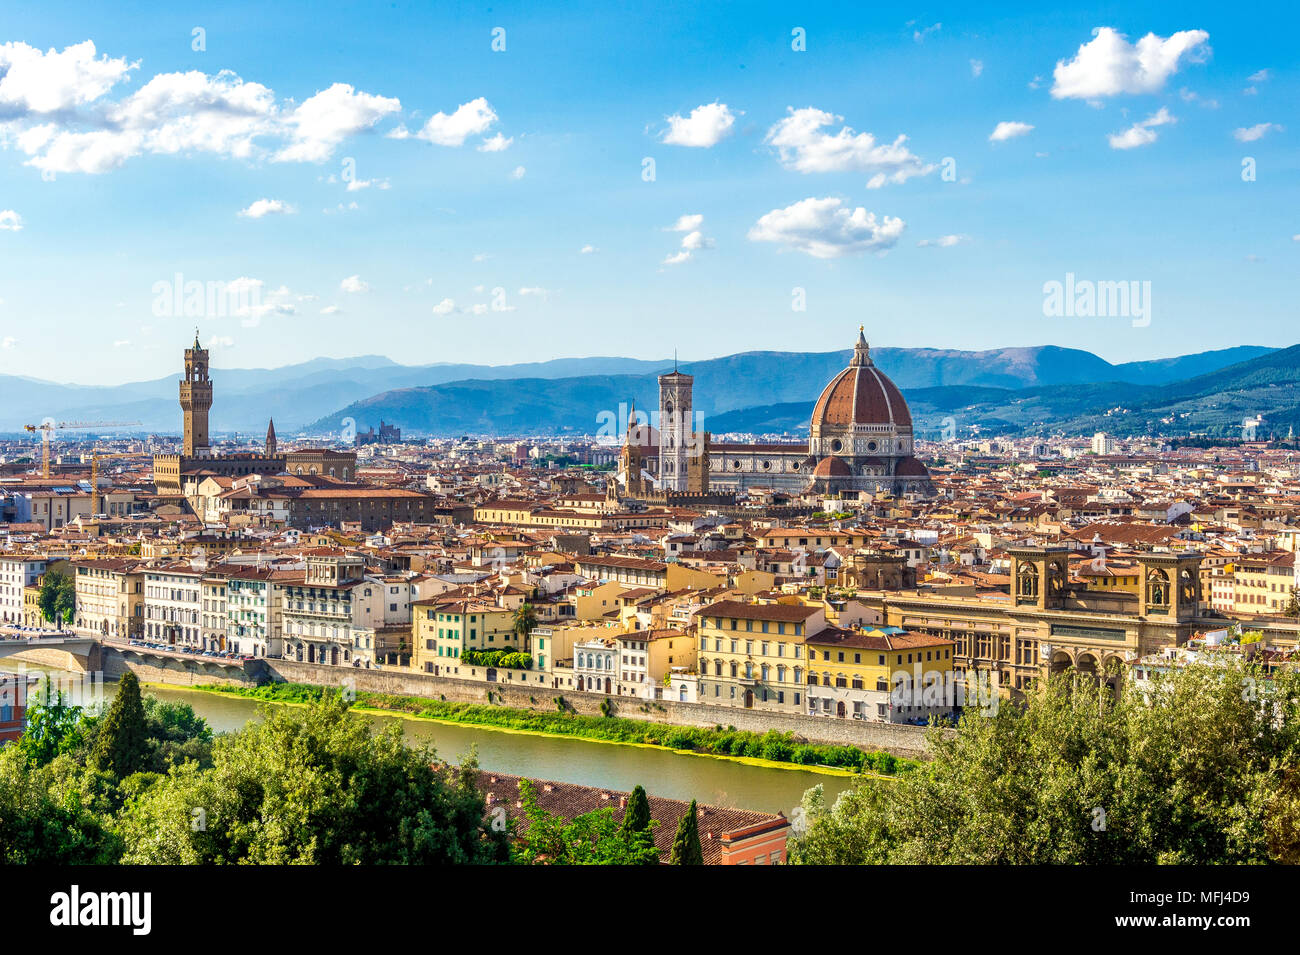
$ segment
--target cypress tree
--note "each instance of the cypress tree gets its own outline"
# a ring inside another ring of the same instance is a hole
[[[622,822],[622,827],[625,832],[649,831],[651,820],[651,814],[646,792],[639,783],[631,793]]]
[[[703,858],[698,829],[698,822],[696,801],[692,800],[687,814],[679,821],[670,858],[670,865],[703,865]]]
[[[138,680],[134,673],[128,670],[119,681],[118,691],[100,729],[93,757],[95,768],[111,770],[117,777],[122,778],[144,769],[148,755],[148,741],[146,719]]]

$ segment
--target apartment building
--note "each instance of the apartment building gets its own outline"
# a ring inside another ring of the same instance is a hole
[[[44,573],[49,562],[47,557],[4,555],[0,557],[0,622],[8,624],[21,624],[24,620],[24,589],[34,585],[37,579]]]
[[[707,605],[698,614],[698,662],[700,678],[700,703],[793,713],[805,713],[806,638],[827,628],[824,608],[799,604],[762,604],[726,600]]]
[[[198,648],[202,646],[203,582],[204,571],[196,568],[189,561],[155,568],[146,568],[144,572],[144,636],[145,640]]]
[[[144,631],[144,568],[134,558],[100,558],[73,562],[76,600],[74,627],[80,632],[123,639],[140,637]]]
[[[929,635],[909,633],[895,627],[864,630],[829,628],[806,639],[808,658],[807,701],[809,715],[887,722],[925,722],[931,717],[950,717],[958,703],[952,678],[954,641]]]
[[[304,662],[352,665],[355,628],[372,627],[382,620],[382,584],[365,577],[363,558],[328,552],[307,552],[305,572],[284,581],[280,591],[283,646],[283,656]]]
[[[276,571],[267,568],[247,567],[227,567],[225,571],[225,635],[227,646],[235,652],[256,657],[279,657],[282,651],[281,624],[283,605],[276,583]]]
[[[412,603],[413,651],[412,665],[420,672],[458,676],[462,652],[466,650],[500,650],[513,647],[520,652],[529,652],[513,631],[513,611],[479,598],[454,597],[449,599],[440,597]]]

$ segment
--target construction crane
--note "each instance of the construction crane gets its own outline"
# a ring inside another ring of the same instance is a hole
[[[80,430],[101,429],[136,426],[141,424],[137,421],[127,422],[56,422],[48,420],[39,425],[25,425],[25,431],[35,434],[39,431],[42,435],[42,476],[47,479],[50,477],[49,459],[49,445],[51,432],[58,430]]]

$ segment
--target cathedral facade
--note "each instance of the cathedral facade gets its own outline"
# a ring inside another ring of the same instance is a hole
[[[853,500],[863,494],[916,495],[931,496],[935,493],[928,470],[914,455],[913,427],[909,409],[898,387],[874,365],[862,328],[849,365],[825,386],[813,408],[807,443],[714,443],[709,433],[693,429],[693,377],[677,372],[660,376],[659,431],[631,416],[620,459],[619,480],[623,496],[648,500],[654,492],[740,493],[756,487],[797,494],[810,493]]]

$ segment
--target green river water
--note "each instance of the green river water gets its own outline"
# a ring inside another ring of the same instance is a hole
[[[694,798],[703,804],[784,813],[789,816],[807,788],[822,783],[829,801],[852,782],[849,777],[742,763],[736,761],[675,753],[668,750],[505,732],[481,726],[453,725],[400,717],[361,714],[376,725],[399,724],[410,740],[432,743],[442,758],[453,760],[475,746],[482,769],[624,791],[641,783],[651,795],[687,800]],[[260,702],[238,697],[172,687],[147,686],[145,692],[161,698],[187,702],[217,732],[237,730],[258,717]],[[103,687],[104,702],[110,701],[117,685],[106,682]],[[66,678],[73,675],[50,670],[52,674]],[[45,669],[27,665],[29,673]],[[17,670],[12,660],[3,669]]]

